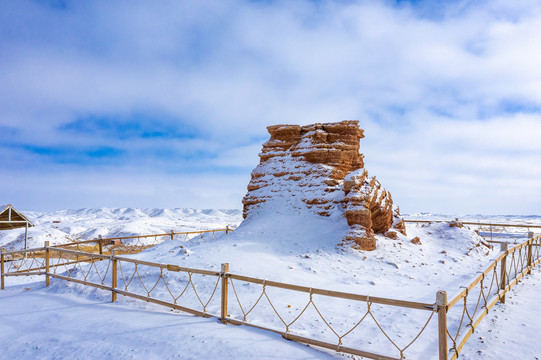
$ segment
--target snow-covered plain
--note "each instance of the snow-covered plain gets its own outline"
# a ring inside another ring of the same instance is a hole
[[[346,232],[345,223],[326,218],[274,213],[244,222],[235,232],[210,240],[168,241],[136,255],[138,259],[204,269],[219,269],[221,263],[228,262],[232,273],[320,288],[377,296],[432,303],[438,290],[447,290],[451,294],[465,285],[498,254],[498,249],[489,249],[471,229],[452,227],[445,223],[420,226],[408,224],[408,237],[400,236],[397,241],[378,236],[378,249],[369,253],[338,245],[335,234]],[[0,346],[8,358],[90,358],[116,356],[123,358],[290,358],[294,359],[339,357],[343,355],[288,342],[274,334],[244,327],[225,326],[211,319],[202,319],[172,312],[161,307],[122,297],[114,304],[109,303],[111,293],[54,279],[50,288],[44,288],[43,279],[23,279],[7,278],[7,291],[0,293],[1,330]],[[62,225],[61,232],[80,237],[102,235],[137,234],[133,224],[140,224],[141,234],[169,231],[173,228],[195,228],[199,224],[208,228],[239,224],[242,215],[237,211],[95,209],[75,211],[73,217],[65,216],[60,224],[51,223],[70,211],[53,214],[33,213],[29,217],[39,225],[31,230],[54,237],[54,226]],[[513,343],[529,345],[522,358],[533,359],[541,352],[541,346],[534,343],[526,344],[528,335],[524,330],[541,330],[534,320],[523,319],[529,301],[520,298],[527,287],[531,297],[541,299],[540,274],[536,271],[524,280],[524,284],[533,283],[532,287],[521,285],[509,295],[507,304],[498,306],[482,323],[462,353],[468,359],[505,359],[503,349]],[[424,323],[431,312],[374,306],[373,313],[401,347],[408,343]],[[345,333],[366,311],[365,304],[314,296],[319,307],[339,333]],[[397,352],[371,322],[365,322],[343,340],[345,346],[396,356]],[[308,301],[307,294],[269,290],[269,296],[281,314],[291,321]],[[405,352],[409,359],[435,359],[438,346],[434,318],[421,337]],[[337,339],[315,313],[308,310],[293,330],[298,334],[332,342]],[[283,327],[266,305],[255,309],[248,319],[255,323],[277,328]],[[236,282],[241,301],[252,305],[261,293],[261,285]],[[168,279],[173,290],[182,288],[186,283],[185,273],[172,273]],[[200,292],[210,294],[214,285],[213,280],[199,278],[196,283]],[[230,316],[242,320],[242,312],[230,294]],[[140,270],[143,280],[151,282],[158,276],[154,269]],[[157,287],[152,296],[167,299],[165,289]],[[505,217],[475,218],[475,220],[509,222]],[[207,307],[211,313],[219,313],[219,304],[213,300]],[[195,308],[197,304],[193,295],[182,298]],[[523,221],[539,224],[541,217],[526,217]],[[143,287],[134,283],[128,290],[139,293]],[[444,218],[417,213],[418,218]],[[420,246],[410,241],[416,236],[420,238]],[[517,315],[502,316],[502,311]],[[81,214],[92,214],[85,219]]]

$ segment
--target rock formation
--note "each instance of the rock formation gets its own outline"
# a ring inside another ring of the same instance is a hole
[[[275,125],[267,128],[271,136],[270,140],[263,144],[259,165],[253,170],[247,193],[243,200],[245,218],[253,216],[266,207],[278,206],[300,211],[307,208],[312,212],[321,216],[345,217],[350,229],[342,240],[353,241],[363,250],[374,250],[377,244],[373,233],[387,234],[388,237],[396,238],[396,231],[405,234],[405,226],[400,216],[398,207],[394,206],[390,193],[383,189],[375,177],[370,178],[364,167],[363,156],[359,151],[363,130],[359,128],[358,121],[343,121],[336,123],[318,123],[304,126],[294,125]]]

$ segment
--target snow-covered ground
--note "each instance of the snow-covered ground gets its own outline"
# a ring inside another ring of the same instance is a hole
[[[498,254],[498,249],[486,247],[472,229],[452,227],[445,223],[420,226],[409,223],[406,235],[394,240],[379,236],[376,251],[363,252],[338,244],[335,234],[346,231],[346,224],[328,218],[274,213],[245,222],[234,232],[208,241],[194,239],[184,242],[168,241],[134,256],[138,259],[204,269],[219,269],[221,263],[228,262],[232,273],[302,285],[368,295],[434,303],[437,290],[446,290],[451,294],[467,283]],[[87,358],[83,350],[92,347],[92,357],[107,357],[116,350],[122,358],[176,358],[220,358],[224,355],[233,358],[334,358],[342,356],[282,340],[280,336],[243,327],[225,326],[213,320],[197,318],[176,313],[132,299],[120,297],[118,303],[109,304],[110,293],[54,279],[50,288],[43,288],[43,280],[7,278],[7,291],[0,294],[3,321],[0,326],[13,335],[0,337],[0,347],[5,348],[9,358],[66,358],[74,350],[78,358]],[[508,297],[508,304],[500,305],[483,321],[463,352],[465,358],[504,359],[502,337],[534,349],[522,352],[524,359],[535,359],[532,354],[541,354],[541,345],[527,343],[525,329],[540,330],[532,319],[519,320],[527,311],[528,302],[520,299],[524,289],[535,289],[529,296],[541,298],[541,287],[520,285]],[[105,214],[125,214],[100,220],[98,215],[91,215],[85,220],[79,215],[94,212],[81,210],[71,218],[63,218],[60,225],[51,222],[59,216],[41,214],[40,231],[47,233],[48,227],[62,225],[64,234],[91,233],[94,222],[107,237],[132,223],[141,224],[142,234],[150,232],[147,226],[155,226],[166,233],[175,224],[188,227],[203,223],[209,227],[239,224],[241,217],[240,212],[219,211],[211,214],[193,210],[192,223],[188,225],[182,209],[177,218],[172,214],[163,225],[148,225],[150,214],[161,211],[98,209]],[[407,345],[431,312],[374,306],[373,311],[379,322],[401,346]],[[367,308],[353,302],[317,297],[316,302],[332,324],[343,333],[362,316]],[[394,356],[396,351],[371,323],[364,323],[344,339],[344,345]],[[409,359],[428,359],[437,357],[436,321],[432,320],[422,336],[405,352]],[[289,291],[269,291],[269,295],[283,316],[293,319],[306,303],[308,295]],[[337,339],[314,313],[307,311],[294,329],[298,334],[332,342]],[[282,325],[267,306],[255,309],[249,321],[278,328]],[[239,297],[251,305],[261,293],[261,286],[236,282]],[[174,291],[186,284],[185,273],[172,273],[168,278]],[[211,293],[214,283],[200,278],[196,284],[200,293]],[[242,313],[230,294],[230,316],[242,319]],[[140,269],[144,281],[156,279],[156,271]],[[523,283],[541,281],[539,272],[534,272]],[[153,295],[158,298],[168,296],[164,288],[157,287]],[[216,313],[219,305],[211,301],[207,310]],[[131,285],[130,292],[142,291],[141,285]],[[527,217],[525,221],[541,223],[539,217]],[[511,314],[511,307],[518,315],[501,316],[498,311]],[[494,217],[489,220],[505,222],[505,217]],[[411,243],[413,237],[419,237],[421,244]],[[113,327],[115,336],[109,334],[108,327]],[[86,228],[76,232],[71,227]],[[97,267],[107,267],[104,261]]]
[[[344,356],[282,339],[279,335],[265,331],[230,325],[225,326],[212,319],[200,318],[140,302],[127,303],[123,302],[114,303],[91,296],[83,296],[76,292],[59,292],[55,289],[45,288],[43,281],[13,286],[10,279],[10,285],[0,295],[0,346],[3,359],[102,359],[115,357],[119,359],[338,359]],[[532,360],[540,359],[541,347],[537,336],[541,331],[541,309],[538,305],[541,294],[541,269],[537,268],[507,294],[507,304],[497,304],[482,322],[461,353],[461,358],[468,360],[500,360],[509,359]]]
[[[196,317],[141,302],[126,304],[121,302],[113,303],[91,297],[84,297],[77,293],[62,293],[46,288],[42,282],[9,287],[0,296],[0,358],[9,359],[160,359],[329,359],[333,356],[301,344],[284,340],[281,336],[270,332],[243,327],[222,325],[215,320]]]

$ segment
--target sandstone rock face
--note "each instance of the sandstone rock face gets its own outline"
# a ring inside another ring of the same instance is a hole
[[[284,207],[301,212],[306,209],[320,216],[333,216],[345,219],[351,228],[342,240],[355,242],[362,250],[373,250],[376,246],[375,233],[387,233],[391,227],[405,235],[405,227],[400,215],[398,207],[394,206],[390,193],[383,189],[375,177],[370,178],[364,168],[363,155],[359,152],[360,140],[364,135],[357,121],[344,121],[336,123],[313,124],[305,126],[293,125],[278,125],[267,127],[272,138],[264,144],[260,156],[260,164],[253,170],[247,193],[243,200],[245,218],[255,216],[264,208]]]

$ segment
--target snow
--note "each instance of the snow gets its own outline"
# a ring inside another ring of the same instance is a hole
[[[278,203],[243,223],[232,233],[212,239],[195,238],[185,241],[168,241],[133,256],[143,260],[218,271],[221,263],[229,262],[231,273],[313,287],[374,296],[433,303],[437,290],[447,290],[450,296],[468,283],[496,257],[499,249],[489,249],[471,229],[451,227],[446,223],[407,224],[407,237],[400,235],[397,241],[378,236],[376,250],[365,253],[337,243],[337,234],[349,230],[345,222],[297,211],[276,211]],[[117,303],[111,305],[109,292],[53,279],[49,288],[32,278],[6,278],[7,290],[0,293],[1,316],[13,320],[0,322],[0,331],[9,330],[11,335],[0,338],[0,345],[8,358],[56,358],[76,350],[84,358],[84,349],[97,348],[92,356],[105,357],[118,350],[121,358],[175,358],[246,358],[338,358],[343,355],[318,350],[283,340],[280,336],[242,326],[223,325],[211,319],[196,318],[129,298],[120,297]],[[141,209],[84,209],[52,213],[28,213],[40,234],[79,236],[102,231],[109,235],[118,233],[145,234],[154,229],[166,232],[175,225],[186,228],[201,226],[212,228],[238,224],[241,218],[240,211]],[[537,270],[522,282],[533,286],[520,285],[509,294],[507,304],[497,306],[480,325],[460,355],[468,359],[498,359],[510,343],[523,344],[530,350],[520,350],[526,360],[541,352],[541,345],[528,342],[525,330],[540,331],[529,314],[534,301],[541,297],[541,276]],[[402,347],[417,334],[431,312],[373,305],[373,313],[381,324]],[[317,296],[315,301],[332,325],[343,333],[366,312],[366,304]],[[371,322],[366,322],[344,339],[344,345],[394,356],[397,352]],[[307,294],[269,288],[269,297],[285,318],[292,320],[307,303]],[[337,338],[325,327],[315,311],[309,309],[295,325],[295,333],[335,343]],[[434,318],[422,336],[405,352],[411,360],[436,358],[437,339]],[[283,330],[283,326],[265,303],[249,315],[250,322]],[[262,290],[262,286],[236,281],[235,286],[244,305],[254,303]],[[186,273],[168,273],[167,278],[173,292],[182,290],[188,281]],[[212,292],[216,278],[193,277],[199,291],[207,296]],[[140,271],[143,281],[154,282],[159,270],[141,267]],[[242,312],[230,291],[230,316],[242,320]],[[156,298],[168,299],[167,289],[158,286],[151,295]],[[192,291],[181,299],[194,308],[199,306]],[[219,313],[219,304],[215,297],[207,306],[210,313]],[[142,285],[133,282],[128,291],[146,294]],[[524,221],[541,222],[539,217],[526,217]],[[421,245],[411,243],[413,237],[420,237]],[[107,266],[107,262],[96,263],[102,271]],[[506,223],[506,216],[490,219]],[[62,224],[51,223],[61,217]],[[425,220],[431,216],[417,215]],[[132,271],[127,264],[124,271]]]
[[[242,211],[235,209],[207,209],[203,210],[186,208],[180,209],[146,209],[124,208],[92,208],[88,209],[67,210],[47,212],[21,211],[36,226],[29,228],[28,248],[41,247],[47,240],[52,245],[81,240],[96,239],[100,234],[103,238],[139,235],[170,233],[173,228],[176,232],[223,228],[227,225],[237,225],[242,219]],[[0,232],[0,246],[10,249],[21,249],[24,245],[24,229],[9,230]]]
[[[494,215],[472,214],[457,214],[453,215],[447,214],[436,214],[419,212],[419,213],[404,214],[403,217],[411,220],[444,220],[449,221],[457,218],[462,221],[469,222],[493,223],[502,224],[526,224],[539,226],[541,223],[541,215]]]
[[[498,303],[487,315],[476,329],[465,346],[461,356],[466,360],[513,359],[541,359],[541,346],[538,335],[541,331],[541,308],[539,304],[541,297],[541,270],[539,266],[532,270],[532,274],[528,275],[507,294],[505,304]]]
[[[218,359],[226,358],[283,359],[329,359],[333,356],[298,343],[286,341],[280,336],[270,332],[231,325],[225,326],[212,319],[198,318],[142,302],[132,303],[113,303],[89,297],[83,297],[76,293],[59,293],[52,289],[47,289],[39,282],[23,286],[10,286],[1,295],[0,320],[0,346],[3,359],[105,359],[109,358],[126,359]]]

